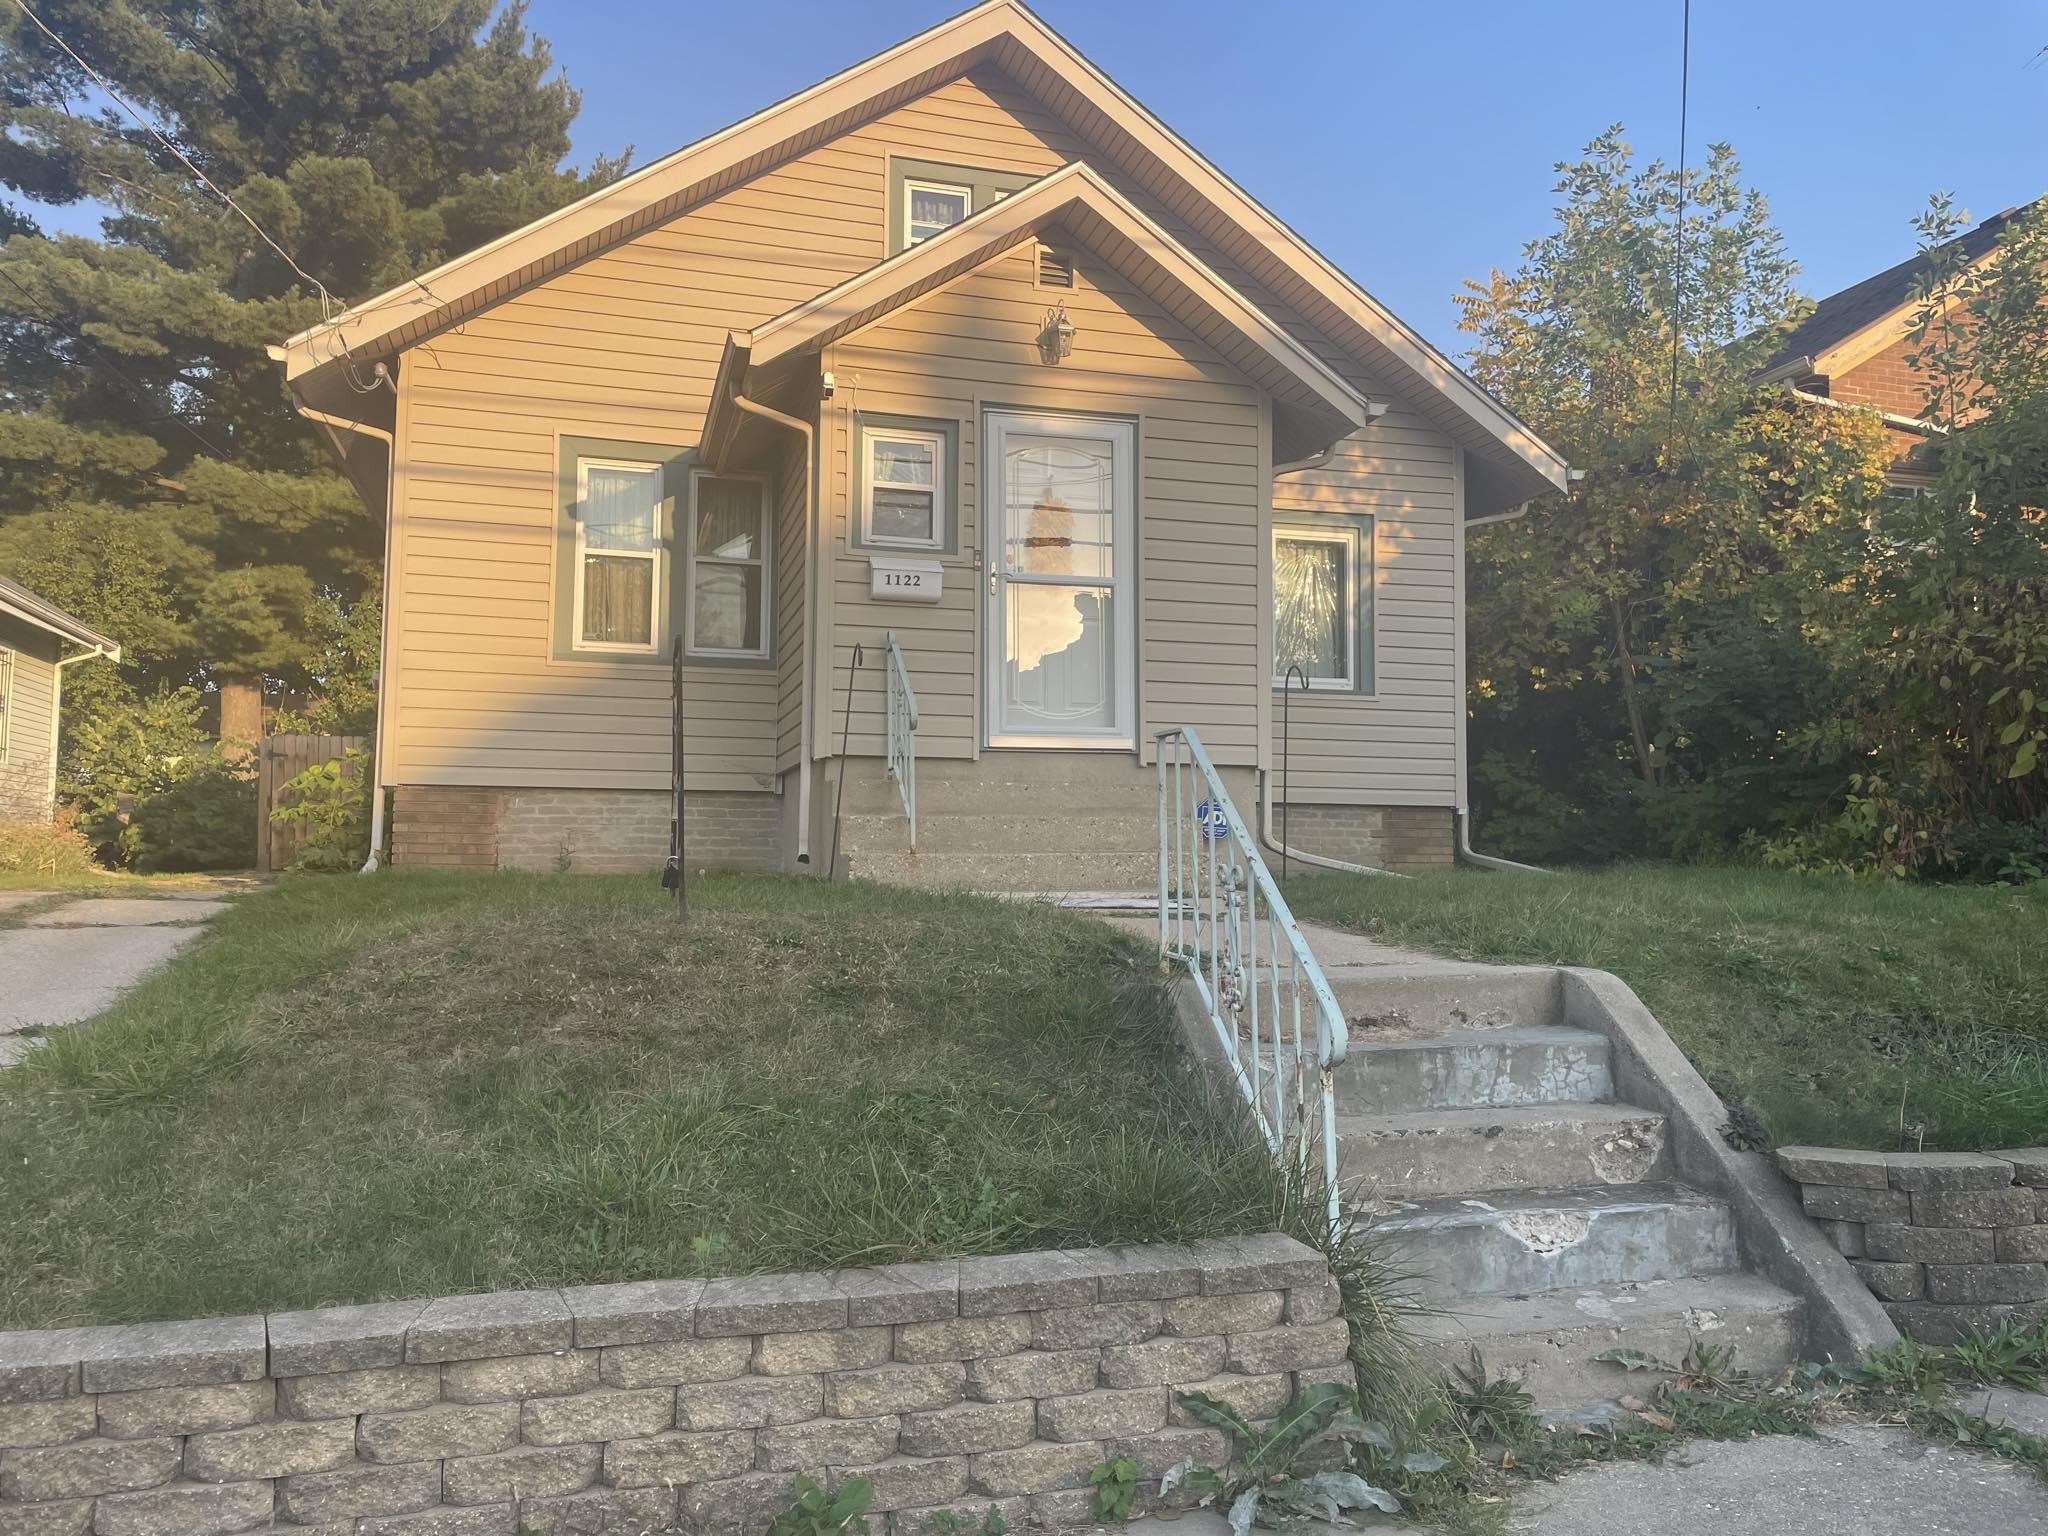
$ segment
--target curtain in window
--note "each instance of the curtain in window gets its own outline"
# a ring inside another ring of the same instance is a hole
[[[1347,551],[1342,544],[1326,540],[1281,538],[1275,544],[1275,673],[1283,677],[1289,667],[1300,666],[1310,679],[1347,679],[1349,672],[1349,617],[1345,609]]]
[[[763,651],[763,586],[765,577],[762,496],[760,486],[754,481],[703,477],[696,482],[696,541],[691,642],[693,649],[732,652]]]
[[[661,480],[660,470],[589,464],[583,469],[584,497],[580,510],[584,545],[582,643],[598,645],[645,646],[653,644],[657,533]]]

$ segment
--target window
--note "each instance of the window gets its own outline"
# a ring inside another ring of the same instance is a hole
[[[970,186],[906,179],[904,191],[904,219],[902,242],[904,248],[917,244],[964,220],[972,212],[973,192]]]
[[[687,650],[698,656],[765,660],[768,654],[768,515],[766,481],[750,476],[722,476],[699,470],[691,475]]]
[[[578,457],[576,464],[575,524],[576,532],[575,649],[588,651],[652,652],[657,649],[661,583],[663,472],[659,464]]]
[[[6,762],[8,757],[10,727],[13,710],[12,692],[14,676],[15,652],[11,649],[0,645],[0,763]]]
[[[948,472],[945,435],[936,431],[874,427],[865,432],[861,487],[862,544],[938,549],[944,544],[947,512],[944,489]]]
[[[1039,179],[1031,174],[890,156],[885,232],[891,256],[934,236]]]
[[[1274,686],[1285,687],[1290,668],[1300,668],[1312,690],[1373,692],[1371,580],[1372,520],[1368,518],[1310,526],[1278,528],[1274,536]]]

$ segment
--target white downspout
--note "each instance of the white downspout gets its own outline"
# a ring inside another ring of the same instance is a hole
[[[730,397],[735,408],[797,432],[804,438],[806,460],[805,475],[805,555],[802,575],[803,631],[803,675],[800,692],[797,863],[810,864],[809,834],[813,775],[813,667],[816,659],[814,585],[817,560],[816,428],[810,423],[736,394]]]
[[[378,682],[379,708],[373,746],[372,782],[373,790],[368,858],[358,873],[367,874],[379,870],[385,818],[385,788],[383,777],[386,755],[383,740],[388,712],[383,706],[383,690],[391,676],[388,665],[391,617],[392,555],[392,529],[396,513],[391,497],[395,472],[395,433],[368,423],[333,415],[294,401],[296,413],[335,430],[368,435],[383,443],[387,451],[387,481],[380,622]]]
[[[1313,866],[1339,872],[1400,879],[1408,877],[1394,871],[1340,861],[1308,853],[1281,843],[1274,833],[1270,789],[1271,773],[1262,769],[1259,773],[1259,817],[1260,839],[1268,850]]]
[[[1519,872],[1546,874],[1552,873],[1538,867],[1478,853],[1472,849],[1469,839],[1470,814],[1468,809],[1460,807],[1456,813],[1457,839],[1456,852],[1460,859],[1477,867],[1504,872]]]
[[[57,790],[61,710],[64,668],[77,662],[103,657],[118,662],[122,654],[121,646],[117,643],[110,649],[99,647],[68,657],[61,656],[54,662],[54,677],[50,716],[49,743],[48,799],[54,807]]]

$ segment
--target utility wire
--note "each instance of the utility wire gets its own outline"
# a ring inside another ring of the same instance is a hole
[[[25,0],[14,0],[14,4],[38,29],[82,70],[142,128],[174,156],[203,185],[240,217],[295,273],[319,294],[323,308],[323,318],[327,318],[336,300],[323,283],[303,269],[291,255],[228,193],[222,189],[172,140],[158,129],[120,95],[107,80],[41,19]]]
[[[1675,430],[1680,384],[1683,258],[1687,201],[1686,173],[1689,94],[1690,0],[1682,0],[1682,23],[1679,142],[1677,192],[1677,218],[1674,237],[1672,323],[1673,329],[1669,416]]]
[[[104,369],[122,382],[146,404],[155,408],[159,403],[147,388],[123,369],[89,337],[79,335],[72,338],[86,346]],[[37,301],[35,295],[4,266],[0,264],[0,276],[21,295],[26,304],[54,331],[64,335],[68,328]],[[224,461],[231,461],[232,455],[215,444],[183,418],[174,413],[161,413],[149,419],[171,421],[179,426],[210,454]],[[76,363],[75,359],[59,357],[61,361]]]

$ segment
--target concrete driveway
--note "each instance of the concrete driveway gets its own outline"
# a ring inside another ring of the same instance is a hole
[[[21,1060],[46,1032],[90,1019],[196,939],[205,923],[228,905],[219,887],[205,886],[140,896],[82,896],[68,892],[0,892],[0,972],[7,982],[0,994],[0,1068]]]

